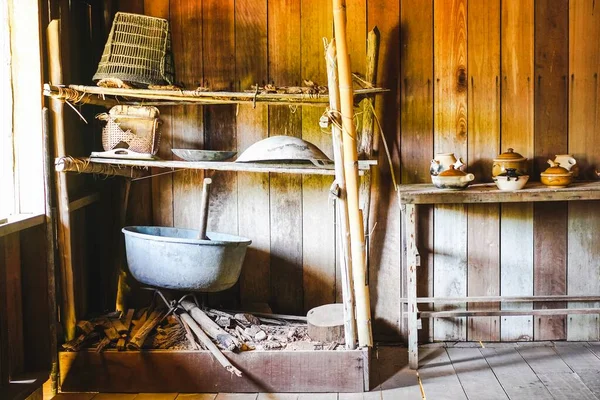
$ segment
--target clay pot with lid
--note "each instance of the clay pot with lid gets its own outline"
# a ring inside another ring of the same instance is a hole
[[[560,165],[560,163],[556,163],[551,160],[547,160],[550,167],[540,174],[542,184],[555,188],[563,188],[568,186],[573,180],[573,173],[568,170]]]
[[[454,165],[450,165],[449,169],[446,170],[440,173],[436,176],[432,176],[432,181],[434,185],[438,188],[443,189],[460,190],[465,188],[475,179],[474,175],[470,173],[468,174],[458,169],[456,169]]]
[[[516,170],[518,174],[523,175],[527,175],[528,170],[527,163],[527,158],[518,153],[514,152],[513,148],[509,148],[507,151],[499,155],[493,160],[492,173],[492,177],[494,178],[501,174],[505,172],[507,168],[512,168]]]
[[[452,165],[457,170],[465,165],[463,161],[459,156],[458,160],[453,153],[436,153],[436,154],[430,165],[430,174],[433,176],[437,176],[442,172],[448,170]]]

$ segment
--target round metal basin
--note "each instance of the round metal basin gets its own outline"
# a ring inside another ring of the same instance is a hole
[[[207,237],[211,240],[200,240],[196,238],[198,233],[194,230],[165,227],[139,226],[131,226],[121,229],[125,236],[126,255],[129,269],[134,278],[141,283],[155,287],[182,290],[208,292],[217,292],[225,290],[233,286],[238,280],[247,248],[251,243],[250,239],[221,233],[207,232]]]

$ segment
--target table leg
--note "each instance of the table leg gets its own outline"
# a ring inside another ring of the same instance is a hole
[[[407,259],[406,263],[407,289],[408,347],[409,368],[414,369],[418,368],[418,312],[416,300],[417,296],[417,277],[416,270],[420,263],[418,250],[416,244],[416,230],[417,210],[415,204],[405,204],[405,235],[407,242]]]

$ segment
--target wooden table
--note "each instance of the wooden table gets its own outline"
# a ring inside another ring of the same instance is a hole
[[[497,301],[501,302],[548,301],[599,301],[600,296],[571,296],[567,295],[553,296],[492,296],[447,298],[435,297],[417,298],[417,269],[420,265],[420,257],[417,245],[417,234],[418,204],[508,203],[513,202],[569,201],[584,200],[600,200],[600,181],[575,183],[566,188],[549,188],[538,182],[530,182],[524,189],[517,191],[499,191],[495,184],[480,184],[472,185],[465,190],[454,191],[437,189],[432,184],[422,184],[400,185],[399,190],[400,203],[405,222],[403,233],[406,244],[406,259],[407,291],[401,307],[402,317],[408,332],[409,365],[413,370],[418,368],[418,332],[419,318],[470,316],[523,315],[600,314],[600,308],[545,309],[539,310],[502,310],[490,311],[462,310],[418,312],[417,303],[453,303]],[[406,313],[403,304],[407,304]]]

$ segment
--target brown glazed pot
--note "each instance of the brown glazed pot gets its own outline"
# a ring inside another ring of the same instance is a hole
[[[519,175],[528,175],[527,158],[518,153],[515,153],[513,149],[509,148],[507,151],[499,155],[493,160],[492,175],[493,178],[505,172],[507,168],[514,168]]]
[[[549,160],[550,167],[540,174],[541,176],[541,181],[544,185],[549,186],[555,188],[563,188],[568,186],[573,180],[573,173],[569,171],[565,168],[561,167],[560,164]]]

